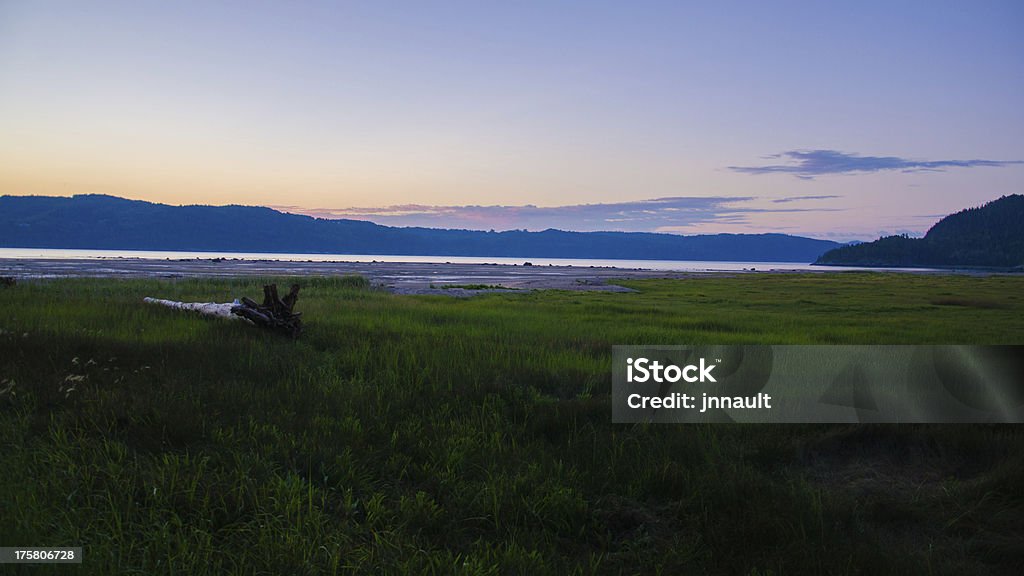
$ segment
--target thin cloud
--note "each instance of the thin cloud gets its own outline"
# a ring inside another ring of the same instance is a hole
[[[807,151],[786,151],[771,158],[786,158],[790,163],[760,166],[728,166],[731,171],[756,175],[777,173],[790,174],[802,179],[812,179],[819,175],[867,173],[886,171],[919,172],[926,171],[930,172],[943,171],[949,168],[1000,167],[1024,163],[1018,160],[1007,161],[979,159],[965,160],[915,160],[891,156],[887,157],[865,156],[833,150],[811,150]]]
[[[498,230],[524,229],[533,230],[556,229],[578,231],[612,231],[645,232],[684,229],[691,226],[710,223],[729,224],[746,221],[749,214],[760,212],[787,212],[830,211],[826,209],[780,208],[761,208],[743,205],[757,199],[753,197],[668,197],[619,203],[591,204],[545,207],[531,205],[513,206],[458,206],[396,205],[376,208],[310,209],[283,206],[271,207],[284,211],[331,219],[356,219],[394,226]]]
[[[839,198],[842,196],[836,195],[806,195],[804,196],[799,196],[785,197],[771,200],[774,203],[785,203],[806,200],[819,200]]]

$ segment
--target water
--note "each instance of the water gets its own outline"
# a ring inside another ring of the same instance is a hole
[[[107,259],[185,260],[222,258],[252,261],[314,262],[344,262],[367,263],[372,262],[413,263],[490,264],[520,265],[527,261],[537,266],[608,267],[610,268],[689,272],[722,271],[806,271],[845,270],[878,270],[925,271],[925,268],[874,268],[864,267],[814,266],[809,263],[787,262],[674,261],[662,260],[586,259],[513,257],[385,255],[218,252],[114,250],[19,248],[0,248],[0,259],[43,259],[66,260],[85,259],[90,260]]]

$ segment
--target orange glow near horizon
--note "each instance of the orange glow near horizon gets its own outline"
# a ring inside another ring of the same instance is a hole
[[[1024,35],[1007,23],[1020,22],[1019,7],[922,13],[912,7],[831,6],[794,15],[753,3],[739,16],[718,5],[600,6],[568,11],[529,5],[469,5],[453,11],[414,3],[399,10],[376,4],[231,5],[124,4],[97,6],[57,1],[0,3],[0,195],[68,195],[95,193],[170,204],[290,206],[301,212],[370,208],[359,217],[374,219],[374,210],[396,205],[511,207],[498,221],[515,228],[516,206],[562,207],[637,202],[661,198],[745,198],[746,211],[651,228],[671,232],[769,232],[868,239],[883,231],[922,231],[929,218],[1021,191],[1024,175],[1022,77],[1004,72],[1022,66]],[[565,230],[582,226],[567,208],[564,220],[547,218]],[[439,226],[474,221],[464,209],[461,221],[429,220]],[[620,220],[610,213],[604,222],[612,229]],[[804,160],[808,171],[791,169]]]

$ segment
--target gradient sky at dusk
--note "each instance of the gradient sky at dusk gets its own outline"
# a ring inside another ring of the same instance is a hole
[[[1024,2],[904,2],[71,2],[0,0],[0,195],[102,193],[173,204],[261,204],[312,214],[444,227],[658,230],[676,232],[782,232],[845,240],[898,232],[921,233],[941,215],[1024,189]]]

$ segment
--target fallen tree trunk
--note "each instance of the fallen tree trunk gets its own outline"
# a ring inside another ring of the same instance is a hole
[[[264,285],[264,300],[261,305],[246,297],[231,303],[199,303],[181,302],[145,297],[144,302],[161,305],[180,310],[196,311],[201,314],[231,319],[245,319],[258,326],[288,335],[294,338],[299,336],[302,330],[301,313],[295,313],[293,309],[298,298],[299,284],[292,285],[290,291],[283,299],[279,297],[276,284]]]
[[[162,305],[179,310],[195,311],[201,314],[231,319],[238,319],[239,317],[232,314],[231,309],[238,303],[212,303],[182,302],[146,297],[142,300],[147,303]]]

